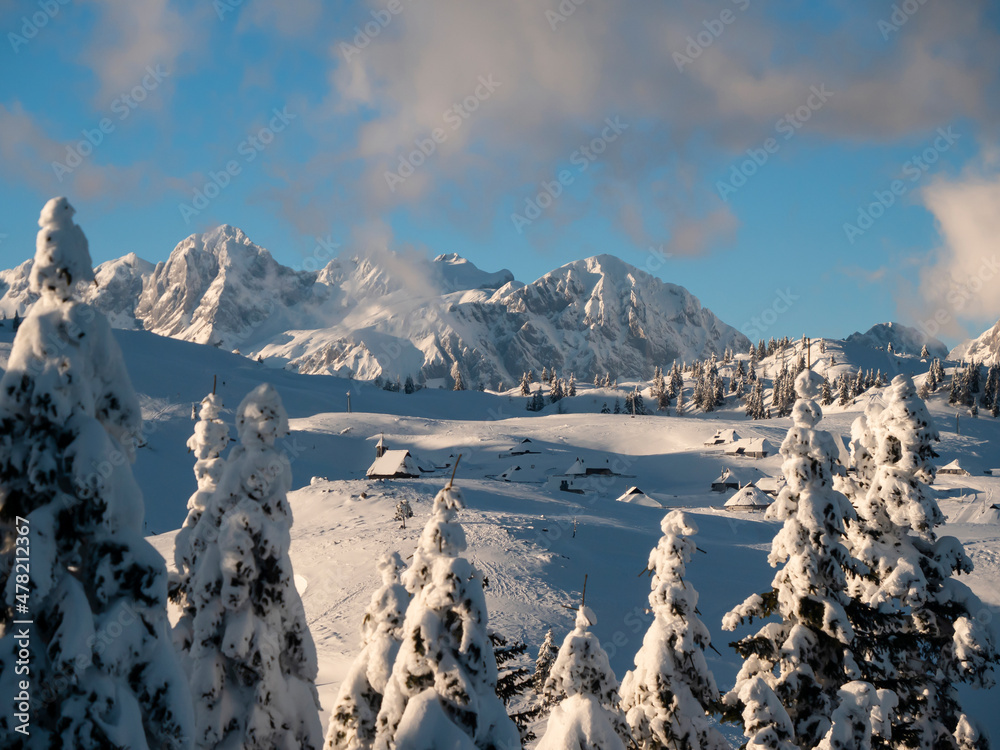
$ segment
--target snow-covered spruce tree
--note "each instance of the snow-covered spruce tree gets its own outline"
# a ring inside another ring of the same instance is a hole
[[[991,668],[999,661],[990,630],[973,615],[984,606],[972,592],[952,576],[973,570],[961,544],[952,537],[936,537],[935,528],[945,520],[928,485],[935,476],[933,443],[939,438],[924,403],[917,395],[910,376],[900,375],[885,389],[885,409],[868,421],[878,445],[873,454],[875,470],[868,492],[857,500],[858,522],[851,525],[852,553],[870,569],[865,577],[852,580],[853,594],[882,614],[882,627],[874,635],[886,653],[885,686],[895,690],[900,702],[892,718],[891,746],[910,748],[954,747],[968,737],[972,726],[959,705],[956,684],[963,683],[978,687],[992,686]]]
[[[830,729],[830,717],[840,703],[839,689],[860,674],[850,645],[855,635],[847,614],[846,571],[853,563],[843,542],[846,520],[854,517],[854,509],[844,495],[832,488],[838,452],[828,432],[815,429],[823,414],[814,399],[822,382],[819,375],[807,369],[795,378],[797,400],[792,411],[792,425],[781,447],[786,484],[765,517],[785,522],[773,542],[768,561],[773,566],[784,564],[774,577],[771,590],[762,596],[754,595],[724,617],[723,627],[731,631],[747,618],[764,617],[777,612],[781,621],[764,625],[756,634],[732,644],[745,660],[732,690],[723,698],[731,718],[757,712],[747,695],[767,696],[761,686],[747,687],[751,682],[761,679],[782,704],[793,729],[790,741],[802,750],[815,748]],[[768,709],[777,722],[770,729],[781,736],[784,718]],[[767,727],[744,727],[751,740]]]
[[[213,540],[196,559],[197,567],[192,571],[189,597],[195,608],[189,668],[196,713],[196,748],[238,748],[242,750],[319,749],[323,741],[316,688],[317,656],[294,580],[289,554],[292,514],[286,497],[291,485],[291,470],[287,457],[274,448],[275,440],[288,434],[288,416],[274,387],[263,383],[245,397],[237,409],[238,445],[230,451],[218,487],[193,534]]]
[[[405,497],[396,504],[395,511],[394,520],[402,522],[401,528],[405,529],[407,519],[412,518],[414,514],[411,506],[409,502]]]
[[[661,523],[662,537],[650,554],[648,568],[653,574],[649,600],[654,619],[635,658],[635,669],[625,675],[621,688],[622,704],[634,741],[640,750],[729,750],[729,746],[707,715],[720,709],[720,696],[703,652],[710,644],[709,632],[696,613],[698,594],[684,579],[686,567],[695,551],[695,543],[689,538],[697,533],[697,526],[690,517],[678,510],[665,515]]]
[[[629,727],[621,708],[617,681],[611,669],[607,655],[597,638],[588,629],[596,623],[596,617],[589,607],[581,606],[576,615],[575,628],[567,635],[560,648],[545,685],[543,696],[547,703],[556,703],[549,717],[545,732],[535,750],[622,750],[631,744]]]
[[[466,389],[458,361],[454,361],[450,374],[454,384],[452,390],[459,391],[467,390]]]
[[[362,623],[362,649],[342,684],[333,707],[326,737],[325,750],[370,750],[375,740],[376,719],[382,703],[382,696],[400,646],[405,610],[411,598],[401,582],[400,573],[405,565],[397,552],[384,554],[377,564],[382,577],[382,585],[372,596]]]
[[[171,598],[183,608],[183,614],[174,629],[174,638],[179,650],[186,656],[191,651],[191,639],[195,609],[190,599],[191,572],[195,569],[197,558],[211,540],[196,536],[194,532],[218,486],[225,462],[220,455],[229,443],[229,428],[219,417],[223,406],[221,397],[212,392],[202,400],[194,433],[187,441],[187,446],[195,457],[194,471],[198,488],[188,501],[188,515],[175,540],[174,558],[177,572],[172,578],[170,588]]]
[[[524,662],[527,646],[523,641],[514,640],[510,641],[501,634],[491,631],[489,635],[498,671],[496,693],[508,711],[508,715],[518,728],[522,742],[532,741],[537,738],[530,728],[530,724],[542,713],[544,706],[536,700],[533,689],[533,671]],[[525,695],[531,691],[531,696]]]
[[[402,581],[412,596],[404,621],[402,643],[384,693],[383,703],[377,718],[375,746],[378,750],[436,750],[440,748],[504,749],[521,747],[518,729],[508,717],[504,705],[496,695],[497,667],[488,633],[488,616],[481,573],[462,554],[467,547],[464,531],[456,519],[463,502],[459,490],[449,485],[435,496],[431,516],[422,533],[411,564]]]
[[[5,748],[72,748],[80,750],[114,747],[177,749],[191,747],[192,702],[170,638],[167,619],[167,572],[162,558],[143,537],[143,499],[130,469],[141,434],[141,410],[107,320],[78,299],[77,285],[94,279],[87,240],[73,220],[74,210],[65,198],[55,198],[42,208],[30,286],[39,297],[20,327],[0,387],[0,581],[3,587],[0,621],[0,744]],[[30,681],[29,716],[19,719],[12,713],[21,680]],[[16,667],[19,634],[29,633],[30,675]],[[16,556],[25,557],[30,548],[30,572],[15,567]],[[33,619],[32,626],[14,626],[13,620]],[[27,536],[30,542],[15,546],[17,536]],[[16,730],[28,721],[30,734]]]
[[[535,662],[535,667],[533,679],[534,688],[536,693],[541,696],[555,660],[558,655],[558,647],[555,643],[551,627],[547,632],[544,640],[539,649]]]
[[[876,439],[870,426],[877,418],[883,407],[881,402],[872,400],[866,405],[865,412],[854,420],[851,429],[851,440],[849,446],[853,475],[842,485],[853,504],[868,491],[875,474],[874,454],[877,449]]]

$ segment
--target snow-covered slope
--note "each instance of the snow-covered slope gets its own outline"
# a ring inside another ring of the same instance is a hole
[[[709,414],[638,416],[599,414],[603,402],[613,403],[633,386],[597,390],[581,382],[579,394],[532,414],[519,395],[425,389],[414,394],[390,393],[369,384],[269,368],[225,351],[136,331],[115,331],[147,420],[134,471],[145,497],[147,529],[156,548],[171,560],[175,532],[185,516],[185,503],[195,488],[194,461],[184,444],[192,432],[191,406],[212,389],[213,375],[226,408],[221,419],[232,426],[235,407],[247,392],[263,381],[275,384],[290,415],[292,434],[279,445],[291,461],[294,491],[289,495],[294,515],[291,555],[309,625],[319,651],[321,700],[328,713],[348,666],[358,653],[358,630],[365,607],[379,583],[374,561],[388,549],[409,556],[428,516],[432,496],[450,477],[450,468],[405,481],[371,481],[364,479],[379,435],[393,448],[405,448],[432,465],[443,466],[462,453],[456,479],[470,507],[459,516],[468,536],[470,558],[489,578],[490,625],[505,635],[525,640],[533,656],[550,626],[559,640],[572,625],[572,612],[562,607],[577,605],[587,575],[587,602],[599,615],[595,629],[620,679],[631,665],[650,619],[646,612],[649,579],[637,577],[659,535],[658,524],[666,509],[614,502],[627,487],[635,485],[668,508],[682,507],[697,515],[700,553],[690,565],[689,578],[702,595],[698,605],[719,653],[708,652],[708,660],[722,689],[732,686],[740,661],[728,644],[735,636],[720,629],[723,614],[750,593],[764,591],[774,574],[765,558],[777,526],[758,515],[716,511],[732,493],[713,493],[709,486],[725,467],[772,476],[781,473],[780,455],[757,460],[724,455],[724,446],[706,447],[703,442],[719,429],[733,428],[743,437],[763,437],[779,446],[791,420],[746,421],[737,402]],[[941,434],[939,466],[958,458],[972,476],[939,476],[934,486],[951,521],[941,532],[961,539],[976,568],[963,579],[987,604],[979,620],[992,627],[1000,622],[1000,525],[968,522],[974,510],[997,502],[1000,478],[983,473],[998,466],[996,448],[1000,422],[985,416],[961,420],[961,434],[956,434],[955,413],[942,389],[928,404]],[[546,479],[566,471],[580,457],[587,466],[609,465],[619,475],[598,477],[583,495],[562,491]],[[998,736],[997,689],[962,694],[968,712]],[[843,437],[868,400],[864,397],[855,404],[828,407],[821,426]],[[885,358],[883,351],[829,344],[822,355],[814,344],[813,363],[843,362],[850,347]],[[406,497],[417,515],[403,531],[393,519],[395,504]],[[0,326],[0,370],[4,369],[12,338],[9,323]],[[513,465],[522,466],[523,481],[499,481],[498,475]],[[533,454],[510,455],[528,437]],[[734,727],[725,728],[735,747],[741,742]],[[352,413],[346,413],[345,390],[351,390]],[[917,367],[921,360],[906,356],[901,365]]]
[[[1000,362],[1000,321],[995,325],[976,338],[961,344],[951,351],[949,357],[954,360],[975,360],[981,364],[988,365]]]
[[[336,258],[317,273],[285,268],[237,228],[225,225],[186,239],[156,268],[132,255],[100,266],[97,286],[87,290],[86,298],[105,312],[117,328],[149,330],[157,334],[264,357],[270,364],[308,374],[340,374],[365,379],[414,376],[418,381],[447,378],[456,361],[468,386],[514,383],[525,370],[547,367],[588,380],[609,371],[613,377],[649,376],[655,366],[749,347],[747,338],[717,318],[684,288],[663,282],[609,255],[572,262],[525,286],[508,271],[486,272],[456,254],[428,258],[384,251]],[[30,263],[0,274],[0,310],[10,315],[33,304],[26,286]]]
[[[919,356],[924,345],[928,347],[928,352],[931,357],[945,358],[948,354],[947,346],[936,338],[927,336],[917,329],[893,322],[877,324],[864,333],[856,332],[846,338],[845,342],[861,344],[873,348],[886,349],[887,345],[891,343],[895,352],[899,354],[909,354],[915,356]]]

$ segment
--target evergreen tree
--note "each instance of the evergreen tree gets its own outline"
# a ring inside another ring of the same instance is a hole
[[[394,520],[402,522],[401,528],[406,529],[406,521],[414,515],[411,505],[405,497],[396,504],[395,511]]]
[[[452,366],[450,374],[454,383],[453,390],[456,391],[462,391],[466,390],[461,371],[458,363],[456,360]]]
[[[824,376],[822,385],[821,398],[821,406],[830,406],[833,402],[832,387],[828,377]]]
[[[522,742],[533,741],[536,737],[529,727],[531,722],[542,712],[542,705],[526,705],[526,700],[522,697],[529,691],[533,691],[533,671],[520,663],[527,650],[527,645],[520,641],[509,642],[507,638],[495,632],[490,632],[489,636],[491,641],[498,672],[496,694],[506,708],[510,718],[517,726]]]
[[[327,732],[324,750],[370,750],[375,740],[376,718],[381,707],[384,691],[402,640],[404,614],[411,598],[401,583],[400,572],[405,567],[398,553],[385,553],[377,562],[383,585],[372,595],[363,619],[361,629],[361,651],[349,670],[340,688],[332,710]]]
[[[571,373],[568,383],[568,386],[566,390],[566,394],[570,397],[575,397],[577,394],[577,390],[576,386],[575,375]]]
[[[852,580],[853,593],[861,602],[878,608],[881,618],[873,634],[885,656],[874,680],[882,680],[896,692],[900,702],[892,717],[892,746],[922,748],[960,745],[976,732],[960,707],[956,686],[960,682],[979,687],[992,687],[991,669],[999,659],[990,631],[975,617],[982,605],[972,592],[952,576],[973,570],[961,544],[952,537],[938,537],[934,529],[945,521],[929,486],[935,475],[933,443],[939,439],[924,403],[918,398],[910,376],[899,375],[886,390],[886,408],[867,419],[877,444],[873,457],[876,471],[866,494],[857,501],[859,521],[851,526],[850,544],[869,572]]]
[[[246,750],[262,750],[279,747],[320,748],[323,740],[316,687],[317,655],[295,584],[289,553],[292,516],[286,495],[292,485],[289,459],[275,448],[275,440],[288,434],[288,416],[274,387],[264,383],[245,396],[236,413],[239,444],[228,454],[218,488],[192,533],[195,539],[214,539],[196,559],[197,567],[191,571],[190,599],[195,609],[189,667],[196,714],[195,747],[225,749],[235,745]]]
[[[540,647],[536,658],[533,679],[533,685],[536,693],[541,696],[552,667],[558,654],[559,648],[554,641],[552,628],[547,631],[544,641]]]
[[[668,392],[665,388],[657,394],[657,410],[662,412],[669,416],[670,397]]]
[[[607,403],[605,401],[601,409],[601,413],[603,414],[607,414],[611,413]]]
[[[549,398],[551,403],[555,403],[561,400],[564,396],[563,380],[557,379],[553,381],[553,385],[551,389]]]
[[[745,727],[752,746],[760,744],[761,733],[766,731],[804,750],[817,747],[830,728],[830,717],[840,704],[840,688],[860,671],[851,649],[854,632],[847,614],[846,571],[853,561],[842,541],[845,531],[845,521],[854,517],[854,510],[846,497],[832,488],[838,452],[830,434],[816,428],[823,414],[815,400],[822,379],[807,369],[795,379],[797,399],[792,414],[793,424],[781,447],[782,469],[788,481],[765,517],[784,523],[774,540],[768,560],[773,567],[784,563],[772,582],[772,589],[762,596],[754,595],[724,617],[723,627],[730,631],[745,620],[777,613],[781,621],[765,625],[758,633],[733,644],[745,660],[733,689],[724,698],[732,718],[764,710],[771,718]],[[778,699],[785,712],[775,711],[768,690]]]
[[[404,573],[403,582],[412,597],[403,624],[401,645],[388,680],[376,725],[375,750],[445,747],[503,748],[520,746],[520,734],[496,694],[497,669],[488,634],[488,617],[481,572],[462,555],[466,548],[465,534],[457,519],[457,511],[464,506],[459,490],[449,485],[435,496],[431,516],[422,534],[410,568]]]
[[[18,310],[15,310],[12,322],[12,332],[17,333],[20,327],[22,320],[19,314]]]
[[[848,381],[845,375],[841,375],[840,382],[838,404],[841,406],[845,406],[851,401],[851,397],[849,389]]]
[[[545,732],[535,750],[623,750],[631,740],[628,725],[619,704],[618,683],[611,669],[607,655],[599,641],[589,630],[597,621],[590,607],[581,606],[577,613],[575,627],[563,641],[544,688],[543,696],[548,703],[556,703],[549,718]]]
[[[550,381],[550,375],[547,366],[543,366],[542,373],[541,371],[540,381],[544,383]]]
[[[415,389],[415,385],[411,375],[408,374],[406,377],[403,388],[405,394],[410,394],[414,393]]]
[[[197,560],[207,547],[216,541],[216,535],[195,534],[195,530],[217,489],[226,462],[219,456],[229,442],[228,426],[218,417],[223,407],[221,398],[213,393],[202,400],[194,433],[186,443],[196,460],[194,468],[198,488],[188,501],[188,515],[175,540],[174,556],[177,575],[171,579],[170,596],[182,608],[183,614],[174,628],[174,640],[180,652],[186,656],[191,652],[195,611],[194,603],[191,599],[191,574],[197,567]],[[213,531],[219,527],[215,522],[211,527]],[[206,523],[201,529],[210,528]]]
[[[616,398],[614,407],[613,412],[615,414],[620,414],[621,412],[621,406],[619,400]]]
[[[634,415],[642,415],[646,414],[646,411],[643,398],[637,387],[631,394],[632,398],[631,409],[627,410]]]
[[[4,582],[0,616],[0,746],[7,748],[70,748],[84,750],[123,746],[175,750],[191,748],[192,700],[169,637],[167,614],[167,571],[162,557],[143,537],[143,501],[131,469],[142,428],[141,410],[111,328],[102,313],[79,300],[79,285],[94,280],[87,238],[73,220],[74,210],[65,198],[53,198],[42,208],[28,289],[39,297],[20,324],[0,385],[0,581]],[[28,699],[18,698],[22,680],[30,682]],[[14,625],[15,620],[32,619],[32,625]],[[16,728],[30,722],[23,733]]]
[[[661,522],[662,537],[650,555],[647,568],[653,574],[649,602],[654,619],[635,658],[635,669],[625,675],[621,686],[622,706],[636,746],[641,750],[729,750],[729,745],[707,717],[719,709],[720,698],[714,678],[704,657],[704,650],[711,645],[709,631],[697,615],[698,593],[684,579],[685,569],[696,549],[691,537],[697,533],[697,527],[691,517],[680,511],[672,511]]]
[[[949,404],[955,404],[959,403],[961,395],[958,377],[957,370],[953,370],[951,382],[949,390]]]
[[[530,381],[528,380],[527,373],[523,373],[520,385],[520,392],[522,396],[528,396],[531,394]]]
[[[921,349],[920,356],[923,360],[929,357],[929,352],[926,344],[924,344]]]

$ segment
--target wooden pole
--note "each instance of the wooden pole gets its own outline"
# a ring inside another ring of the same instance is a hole
[[[216,395],[217,375],[213,374],[213,380],[212,395]]]
[[[457,471],[457,467],[462,456],[460,453],[457,458],[453,467],[453,472],[450,479],[448,484],[445,489],[449,490],[452,488],[455,475]]]

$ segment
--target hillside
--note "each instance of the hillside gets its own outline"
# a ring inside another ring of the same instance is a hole
[[[731,396],[726,406],[710,414],[631,416],[598,413],[602,404],[622,398],[632,384],[603,390],[581,384],[580,393],[531,415],[521,395],[424,389],[414,394],[390,393],[368,384],[277,370],[213,348],[139,332],[118,331],[130,374],[143,403],[148,443],[139,450],[135,474],[145,494],[150,541],[171,561],[174,531],[184,518],[186,499],[194,489],[193,462],[183,445],[191,431],[190,406],[211,388],[213,374],[229,410],[222,416],[231,424],[233,406],[259,381],[274,382],[290,412],[292,434],[283,443],[294,473],[292,557],[308,620],[320,654],[320,694],[327,712],[356,648],[362,612],[378,582],[373,560],[385,549],[411,553],[435,494],[451,472],[444,467],[418,479],[370,481],[363,478],[380,435],[391,448],[408,448],[424,465],[445,467],[462,454],[457,480],[470,507],[461,514],[473,561],[488,575],[492,628],[526,641],[533,654],[551,625],[560,639],[572,624],[568,607],[578,602],[585,574],[588,602],[598,615],[596,630],[620,679],[629,666],[649,621],[644,611],[648,580],[637,576],[658,536],[658,522],[667,507],[691,510],[701,529],[697,545],[706,552],[690,565],[690,579],[702,594],[700,607],[719,654],[708,652],[709,663],[723,689],[733,683],[739,663],[720,624],[722,614],[752,592],[765,589],[773,573],[765,558],[777,526],[755,515],[728,514],[718,509],[731,493],[712,493],[710,485],[726,466],[743,475],[780,475],[780,455],[756,460],[725,455],[725,446],[705,447],[704,442],[719,428],[734,428],[741,437],[763,437],[779,446],[789,426],[788,418],[749,422]],[[955,412],[938,393],[929,404],[941,434],[939,466],[957,458],[972,476],[940,476],[935,486],[945,512],[956,521],[942,530],[963,540],[977,570],[963,579],[988,604],[980,619],[995,625],[1000,603],[1000,527],[980,511],[995,502],[1000,478],[983,475],[986,469],[1000,468],[1000,422],[987,418],[961,420],[961,435],[955,432]],[[549,479],[566,471],[578,458],[586,465],[614,471],[589,482],[582,495],[562,491]],[[829,407],[822,427],[844,436],[867,399],[852,405]],[[967,710],[999,736],[1000,721],[991,709],[994,692],[967,695]],[[664,509],[614,502],[630,485],[638,486]],[[404,532],[392,518],[396,502],[408,497],[416,514]],[[4,366],[11,339],[9,328],[0,328],[0,367]],[[839,349],[827,344],[825,357],[848,358],[851,344]],[[527,437],[533,453],[511,456]],[[516,465],[515,482],[497,477]],[[739,744],[738,731],[726,726],[727,735]],[[897,358],[916,367],[920,359]],[[349,390],[352,412],[345,410]]]

